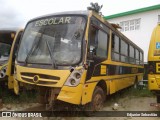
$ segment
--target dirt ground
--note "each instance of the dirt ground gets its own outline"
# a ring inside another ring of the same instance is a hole
[[[145,113],[145,111],[150,111],[154,112],[155,111],[159,111],[160,113],[160,108],[152,106],[149,105],[152,103],[156,103],[156,99],[154,96],[150,97],[140,97],[129,95],[118,95],[118,98],[117,95],[112,95],[114,96],[109,96],[106,100],[105,105],[103,109],[103,111],[113,111],[114,113],[120,111],[126,111],[130,113],[130,111],[140,111]],[[48,117],[42,118],[0,118],[0,119],[5,120],[160,120],[160,118],[158,117],[135,117],[126,116],[122,117],[54,117],[46,118]],[[0,111],[22,111],[27,109],[38,110],[43,110],[44,108],[41,104],[35,103],[24,103],[22,104],[4,104],[2,109]],[[112,109],[115,107],[115,103],[119,106],[115,108],[117,109],[115,110]]]

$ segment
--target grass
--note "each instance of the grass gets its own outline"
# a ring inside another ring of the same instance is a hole
[[[133,98],[138,97],[136,98],[141,97],[153,97],[154,96],[147,88],[141,89],[132,87],[128,87],[130,88],[127,88],[117,92],[117,93],[110,95],[107,97],[107,100],[111,102],[115,102],[119,100],[119,98],[131,98],[135,97]]]
[[[132,97],[152,97],[153,95],[147,88],[141,89],[136,89],[132,87],[133,88],[128,89],[128,91],[126,91],[126,94],[130,95]]]
[[[0,87],[0,94],[2,94],[2,99],[3,103],[27,103],[25,102],[32,103],[37,102],[38,92],[36,91],[30,90],[22,91],[18,96],[14,94],[13,90],[8,90],[7,87]],[[111,98],[109,95],[109,99],[112,101],[118,100],[120,98],[125,98],[126,96],[130,98],[133,97],[152,97],[153,95],[147,88],[143,89],[136,89],[132,87],[125,89],[118,92],[112,95],[111,94]]]
[[[13,91],[14,90],[8,90],[7,87],[2,87],[0,91],[1,91],[0,94],[2,94],[2,99],[3,103],[33,103],[37,101],[37,95],[38,97],[37,92],[37,91],[30,90],[26,91],[23,91],[19,94],[21,95],[15,95]]]

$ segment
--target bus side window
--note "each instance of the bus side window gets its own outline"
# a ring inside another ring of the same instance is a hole
[[[108,46],[107,48],[108,44],[108,38],[109,40],[108,34],[101,30],[99,30],[98,33],[98,46],[96,50],[97,56],[101,58],[107,58],[107,50]]]
[[[112,60],[116,61],[120,61],[120,52],[119,45],[120,47],[119,43],[120,45],[119,37],[114,34],[112,34],[112,55],[111,53],[112,57],[111,55]]]
[[[107,50],[108,38],[109,38],[107,33],[106,33],[99,29],[94,26],[91,25],[90,34],[90,52],[94,58],[94,56],[95,56],[99,58],[107,58]]]
[[[96,55],[97,41],[98,41],[97,38],[98,40],[97,33],[98,35],[98,30],[94,27],[91,25],[90,30],[90,42],[89,46],[90,44],[89,49],[90,54],[92,54],[92,56]]]

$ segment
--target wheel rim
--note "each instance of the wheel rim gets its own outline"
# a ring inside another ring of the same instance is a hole
[[[99,111],[103,106],[103,97],[99,94],[98,94],[94,97],[93,104],[94,111]]]

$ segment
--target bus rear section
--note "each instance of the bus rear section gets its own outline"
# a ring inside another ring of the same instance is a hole
[[[157,98],[157,103],[160,103],[160,24],[158,24],[154,29],[152,33],[151,40],[150,39],[150,44],[148,54],[148,84],[149,90],[150,90],[156,94]]]

